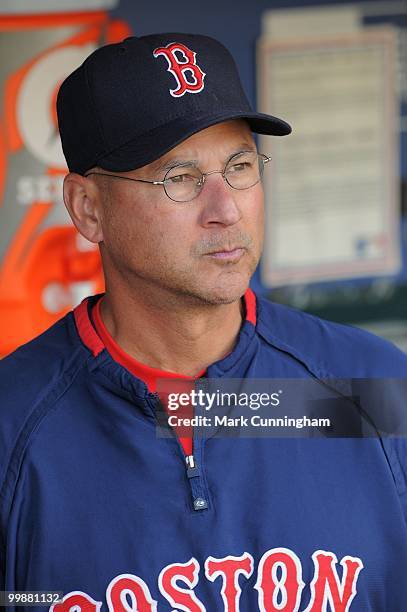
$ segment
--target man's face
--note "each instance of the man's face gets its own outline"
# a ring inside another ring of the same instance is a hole
[[[101,250],[107,279],[120,280],[140,290],[146,287],[163,291],[169,297],[183,297],[190,302],[212,304],[231,303],[243,295],[259,260],[263,239],[263,192],[261,183],[244,190],[233,189],[224,180],[220,173],[207,176],[203,189],[197,197],[187,202],[177,203],[168,198],[162,186],[98,177],[101,190],[108,189],[109,197],[103,197],[101,224],[103,236]],[[120,174],[132,178],[139,178],[162,181],[169,165],[184,164],[191,162],[204,173],[223,169],[231,156],[242,151],[257,150],[249,126],[243,120],[234,120],[210,127],[192,136],[155,162],[134,171]]]

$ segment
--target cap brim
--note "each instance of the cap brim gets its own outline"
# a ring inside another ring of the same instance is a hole
[[[176,146],[194,134],[208,127],[233,119],[246,119],[253,132],[266,135],[284,136],[290,134],[292,130],[291,126],[283,120],[270,115],[252,112],[224,112],[210,115],[200,115],[196,112],[191,118],[180,117],[128,141],[121,146],[100,157],[95,165],[110,171],[123,172],[130,171],[144,166],[156,160]]]

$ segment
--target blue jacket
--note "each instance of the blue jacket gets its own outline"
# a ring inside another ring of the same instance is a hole
[[[88,316],[95,298],[90,298],[36,339],[16,351],[0,363],[0,591],[63,591],[65,603],[53,605],[54,610],[139,610],[242,611],[351,611],[401,612],[407,609],[407,441],[402,437],[300,439],[300,438],[207,437],[194,439],[195,466],[188,466],[176,437],[156,438],[156,399],[138,379],[112,359],[99,340]],[[245,320],[233,352],[207,369],[210,378],[309,378],[327,380],[344,379],[393,379],[387,400],[402,409],[407,403],[402,379],[407,380],[407,357],[387,342],[358,329],[333,323],[257,298],[257,322]]]

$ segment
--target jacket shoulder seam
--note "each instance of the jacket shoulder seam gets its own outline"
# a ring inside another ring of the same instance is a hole
[[[1,522],[4,529],[2,536],[7,530],[7,522],[20,472],[22,467],[24,454],[28,444],[33,434],[38,428],[43,419],[72,385],[76,377],[86,364],[89,358],[85,356],[81,361],[79,365],[75,362],[75,367],[67,368],[38,404],[28,414],[16,438],[16,440],[8,456],[7,466],[5,470],[3,480],[0,487],[0,512]],[[74,358],[81,349],[79,347],[72,357]]]
[[[332,376],[321,364],[318,364],[313,360],[308,357],[305,359],[301,353],[291,344],[278,338],[271,330],[267,322],[263,320],[257,326],[258,332],[266,343],[293,356],[298,361],[309,371],[314,375],[321,378],[328,377],[328,378]],[[262,332],[262,328],[265,328],[266,333]]]

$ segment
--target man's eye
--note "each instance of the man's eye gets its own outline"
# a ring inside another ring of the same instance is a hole
[[[167,177],[167,181],[173,184],[182,184],[196,182],[197,178],[195,176],[185,173],[169,177]]]
[[[243,172],[250,169],[253,165],[249,162],[240,162],[230,166],[228,169],[228,172],[236,173]]]

